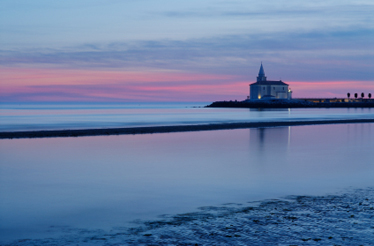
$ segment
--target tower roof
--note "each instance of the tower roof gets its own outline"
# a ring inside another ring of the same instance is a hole
[[[261,61],[261,65],[257,79],[258,83],[260,81],[266,81],[266,77],[264,71],[264,69]]]
[[[265,75],[262,63],[261,64],[261,65],[258,76],[261,77],[265,76]]]
[[[271,81],[267,80],[262,63],[261,61],[261,64],[259,72],[257,79],[257,82],[255,83],[250,84],[251,86],[254,85],[269,85],[267,86],[276,85],[287,85],[287,86],[289,85],[280,80],[278,81]]]

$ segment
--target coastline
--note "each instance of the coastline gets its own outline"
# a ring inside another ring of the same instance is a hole
[[[269,127],[290,126],[312,125],[333,124],[366,123],[374,123],[374,119],[334,119],[332,120],[321,120],[299,121],[284,121],[262,122],[225,123],[191,125],[152,126],[148,127],[109,128],[85,129],[50,130],[28,131],[0,132],[0,139],[9,139],[32,138],[70,137],[97,136],[122,135],[152,134],[154,133],[168,133],[179,132],[200,131],[223,130],[237,129]]]
[[[273,100],[263,100],[229,101],[216,101],[205,107],[212,108],[374,108],[374,103],[373,99],[362,99],[365,101],[358,101],[342,102],[341,98],[339,102],[334,99],[318,99],[312,100],[292,99],[290,100],[277,99]]]

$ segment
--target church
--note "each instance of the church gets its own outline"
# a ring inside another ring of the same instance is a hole
[[[289,87],[289,85],[280,80],[279,81],[275,81],[267,80],[262,63],[261,64],[261,65],[257,79],[257,82],[250,84],[250,94],[249,98],[250,100],[267,99],[291,99],[292,93],[292,92]]]

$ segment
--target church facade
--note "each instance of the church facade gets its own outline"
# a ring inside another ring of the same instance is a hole
[[[256,100],[275,99],[291,99],[292,93],[292,92],[289,87],[289,85],[280,80],[279,81],[275,81],[267,80],[262,63],[261,64],[261,65],[257,79],[257,82],[250,84],[250,94],[249,99],[252,100]]]

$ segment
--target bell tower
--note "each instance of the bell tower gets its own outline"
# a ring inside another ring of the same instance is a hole
[[[257,79],[257,82],[264,81],[266,81],[266,78],[263,67],[262,63],[261,61],[261,65]]]

